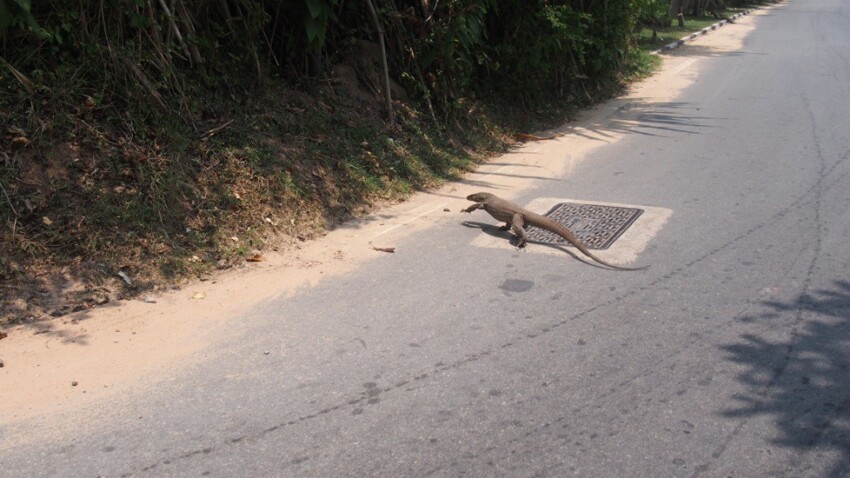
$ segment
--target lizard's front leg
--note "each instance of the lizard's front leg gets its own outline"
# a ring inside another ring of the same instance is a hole
[[[513,215],[510,225],[511,225],[511,230],[515,233],[516,241],[515,245],[520,248],[525,247],[527,242],[527,234],[524,228],[524,219],[521,213],[517,213]]]
[[[484,206],[483,202],[479,202],[472,205],[467,208],[461,210],[461,212],[471,213],[476,210],[479,209],[483,208]]]

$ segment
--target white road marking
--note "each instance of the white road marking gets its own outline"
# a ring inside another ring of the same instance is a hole
[[[675,68],[670,72],[673,74],[677,74],[681,72],[690,66],[698,60],[694,58],[692,58],[687,60]]]

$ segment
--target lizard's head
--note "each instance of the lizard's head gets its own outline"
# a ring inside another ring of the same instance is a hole
[[[483,202],[487,200],[488,198],[492,196],[492,194],[484,192],[481,192],[473,194],[467,196],[467,200],[475,202]]]

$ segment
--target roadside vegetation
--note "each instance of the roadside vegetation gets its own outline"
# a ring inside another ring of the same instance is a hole
[[[736,14],[758,6],[758,4],[750,3],[743,3],[736,7],[727,7],[715,9],[713,15],[704,9],[699,14],[683,15],[683,25],[679,24],[677,20],[670,18],[667,10],[661,9],[643,17],[643,21],[639,23],[635,40],[638,48],[643,51],[654,51],[681,38],[710,26],[722,20],[726,20]],[[653,12],[650,7],[646,11]]]
[[[723,12],[723,6],[699,0],[684,8],[685,28],[671,27],[670,0],[549,1],[515,0],[219,0],[180,0],[58,1],[0,0],[0,326],[65,314],[195,279],[261,257],[264,250],[289,248],[377,205],[460,176],[480,161],[511,146],[517,132],[530,133],[564,122],[578,109],[618,94],[628,81],[650,74],[661,61],[647,51],[718,20],[705,11]]]

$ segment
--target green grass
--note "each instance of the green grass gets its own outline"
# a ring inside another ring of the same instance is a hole
[[[626,81],[635,81],[646,78],[650,76],[661,67],[663,61],[660,56],[651,54],[651,50],[638,48],[632,54],[627,65],[626,72]]]
[[[685,17],[685,27],[679,27],[675,19],[670,26],[657,29],[657,38],[653,43],[652,39],[652,29],[648,28],[644,28],[637,34],[637,42],[639,49],[647,51],[653,51],[690,34],[701,30],[722,20],[709,16]],[[736,14],[731,12],[727,11],[725,15],[730,16]]]

